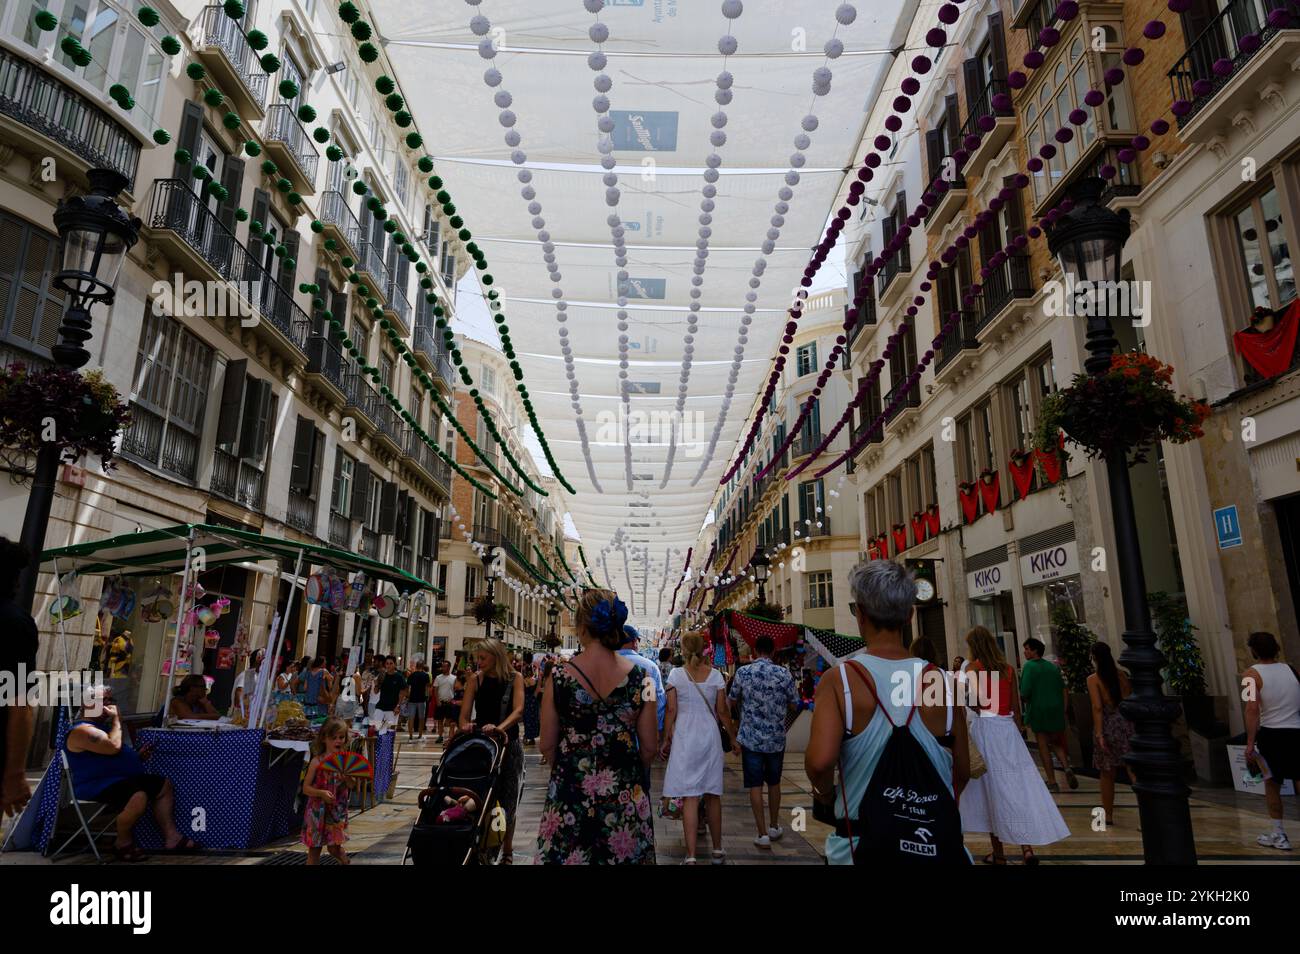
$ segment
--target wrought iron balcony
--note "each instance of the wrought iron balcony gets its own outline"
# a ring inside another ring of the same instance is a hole
[[[980,345],[977,335],[979,324],[979,313],[972,311],[962,311],[958,324],[947,333],[935,358],[935,372],[937,377],[963,350],[977,350]],[[951,311],[941,317],[945,323],[951,315]]]
[[[896,253],[889,258],[884,267],[877,275],[877,298],[884,298],[894,279],[898,276],[910,273],[912,269],[909,244],[904,242]]]
[[[380,559],[380,535],[369,527],[363,526],[362,528],[360,544],[358,548],[360,553],[372,559],[376,560]]]
[[[850,349],[862,330],[868,326],[875,325],[877,321],[876,310],[876,303],[874,297],[867,297],[857,308],[857,314],[855,322],[849,332],[847,342]]]
[[[319,212],[319,218],[325,229],[326,237],[331,237],[345,245],[345,251],[355,257],[359,256],[361,237],[361,227],[350,207],[344,194],[333,189],[322,194]]]
[[[331,545],[340,548],[350,550],[352,546],[352,522],[349,518],[331,510],[329,517],[328,539]]]
[[[408,428],[404,431],[402,450],[404,456],[414,462],[423,472],[446,492],[450,487],[450,468],[424,441],[413,429]]]
[[[879,415],[879,409],[864,414],[859,410],[859,420],[853,424],[851,432],[851,442],[856,445],[862,435],[863,429],[870,425]],[[884,442],[883,426],[877,426],[867,440],[865,446]]]
[[[369,277],[369,287],[379,296],[383,296],[390,283],[388,275],[388,270],[384,262],[381,248],[372,240],[363,237],[358,240],[355,270],[361,275]]]
[[[348,362],[344,367],[343,373],[345,400],[345,409],[353,409],[360,413],[365,424],[372,430],[378,426],[378,406],[382,398],[354,363]]]
[[[824,441],[824,435],[819,432],[802,431],[796,438],[791,447],[791,453],[792,459],[797,459],[811,454]]]
[[[898,419],[905,411],[919,407],[921,402],[919,381],[906,391],[901,402],[886,415],[886,422],[891,423]],[[897,385],[884,397],[884,404],[887,409],[893,402],[900,389]]]
[[[1182,100],[1191,103],[1191,111],[1177,119],[1180,128],[1190,124],[1221,90],[1233,82],[1245,62],[1258,56],[1279,32],[1300,28],[1300,14],[1294,4],[1283,0],[1231,0],[1189,45],[1186,52],[1168,73],[1174,100]],[[1220,75],[1214,67],[1220,61],[1230,62],[1233,68]]]
[[[397,412],[382,395],[378,395],[378,399],[375,407],[375,419],[378,435],[388,441],[394,451],[401,452],[404,426]]]
[[[211,492],[241,505],[251,510],[260,511],[264,505],[266,480],[264,471],[247,460],[241,459],[219,448],[214,448],[214,465],[210,488]]]
[[[973,134],[979,136],[980,144],[970,155],[963,169],[964,174],[981,175],[985,167],[1001,150],[1016,128],[1014,108],[997,109],[992,101],[1001,94],[1010,95],[1010,88],[1004,79],[994,77],[989,81],[976,99],[967,105],[967,116],[958,136],[963,143],[966,137]]]
[[[286,524],[300,531],[314,535],[316,531],[317,501],[307,495],[295,490],[290,490],[288,495],[286,519]]]
[[[262,128],[262,134],[267,150],[279,163],[282,171],[296,175],[297,191],[303,194],[314,194],[319,156],[309,134],[299,121],[289,105],[277,102],[269,107]]]
[[[1031,299],[1035,294],[1030,275],[1030,261],[1028,256],[1015,255],[1009,258],[991,271],[989,277],[981,282],[982,311],[977,324],[977,333],[990,326],[1013,301]]]
[[[175,179],[159,179],[154,183],[147,223],[152,230],[173,233],[195,262],[202,262],[215,276],[235,284],[235,288],[266,324],[271,326],[304,358],[311,323],[305,311],[294,301],[292,296],[235,237],[185,182]]]
[[[199,441],[196,436],[174,425],[166,425],[163,418],[133,401],[131,405],[131,425],[123,434],[121,453],[125,456],[171,474],[192,484],[197,476]]]
[[[318,375],[335,388],[346,397],[344,374],[344,357],[337,345],[328,335],[312,335],[308,338],[306,351],[308,359],[304,373]]]
[[[811,522],[805,523],[804,519],[796,522],[794,528],[796,538],[801,537],[805,539],[831,535],[831,525],[828,515],[822,514],[819,519],[804,518]]]
[[[128,190],[134,190],[141,145],[109,113],[32,62],[0,48],[0,113],[45,138],[57,143],[91,167],[104,167],[119,170],[128,180]]]
[[[233,99],[240,115],[259,119],[263,117],[269,76],[261,67],[257,54],[250,46],[240,25],[229,18],[221,6],[213,3],[202,10],[190,35],[195,38],[195,53]]]
[[[411,325],[411,318],[412,310],[405,291],[396,280],[396,275],[390,272],[390,280],[384,289],[387,300],[386,311],[400,323],[399,333],[410,330]]]

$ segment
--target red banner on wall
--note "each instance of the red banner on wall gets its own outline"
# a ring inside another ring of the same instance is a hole
[[[1234,347],[1258,374],[1267,379],[1279,376],[1290,368],[1294,357],[1297,334],[1300,329],[1300,298],[1278,314],[1274,314],[1274,327],[1267,331],[1258,331],[1253,328],[1241,330],[1233,335]]]

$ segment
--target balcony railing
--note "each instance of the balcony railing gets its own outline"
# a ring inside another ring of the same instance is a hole
[[[262,70],[257,55],[249,45],[243,31],[238,24],[227,16],[222,6],[214,4],[203,8],[198,25],[199,44],[204,47],[218,49],[224,54],[232,70],[247,92],[249,100],[260,108],[265,102],[269,75]]]
[[[1014,22],[1023,27],[1026,31],[1030,46],[1035,49],[1043,47],[1039,38],[1043,29],[1052,26],[1057,20],[1057,8],[1062,0],[1029,0],[1026,7],[1022,8],[1014,17]]]
[[[919,381],[906,391],[904,398],[886,417],[886,422],[892,422],[906,409],[919,407],[921,402]],[[888,408],[893,402],[895,397],[899,390],[899,386],[895,385],[886,396],[883,403]]]
[[[341,391],[345,391],[343,354],[333,340],[323,335],[312,335],[308,338],[306,351],[308,359],[305,372],[309,374],[318,374]]]
[[[861,419],[854,423],[851,432],[851,440],[855,445],[861,437],[864,429],[879,416],[879,408],[861,415]],[[883,442],[883,427],[877,427],[866,441],[867,445]]]
[[[819,520],[814,520],[806,525],[802,519],[795,524],[795,532],[803,539],[831,535],[831,523],[828,516],[822,514]]]
[[[963,142],[968,135],[975,134],[983,138],[988,134],[978,128],[980,120],[987,116],[996,118],[1014,116],[1014,108],[1000,110],[994,107],[992,100],[999,94],[1010,94],[1010,88],[1005,80],[995,77],[989,81],[976,99],[968,105],[966,118],[958,137]]]
[[[132,424],[123,436],[121,451],[123,455],[170,473],[188,482],[193,482],[197,474],[199,440],[194,435],[175,426],[166,426],[162,417],[132,402],[131,409]]]
[[[979,326],[979,314],[973,311],[962,311],[959,323],[945,335],[938,353],[935,358],[935,371],[940,371],[946,366],[963,350],[978,350],[979,344],[977,336]],[[951,315],[950,312],[942,318],[945,323]]]
[[[856,338],[865,327],[876,324],[877,320],[876,313],[876,303],[874,297],[868,297],[857,309],[857,315],[856,320],[848,335],[848,345],[851,347]]]
[[[263,125],[263,138],[269,144],[279,144],[297,166],[307,191],[313,191],[320,157],[312,143],[310,136],[294,114],[291,106],[278,102],[269,107]]]
[[[387,309],[395,314],[404,328],[409,328],[411,321],[411,307],[404,289],[400,287],[396,281],[396,276],[390,273],[390,281],[385,287],[385,294],[388,300]]]
[[[414,552],[412,548],[408,546],[397,546],[395,560],[398,568],[408,573],[412,571],[414,563]]]
[[[343,389],[345,396],[345,406],[359,410],[373,426],[378,426],[378,415],[377,410],[380,400],[379,395],[354,364],[348,363],[343,369]]]
[[[305,533],[316,534],[316,518],[317,502],[310,497],[298,491],[290,490],[288,496],[286,524]]]
[[[251,510],[261,511],[265,498],[265,475],[263,471],[251,463],[218,448],[214,452],[214,466],[210,489],[213,493],[235,502]]]
[[[349,251],[355,255],[359,254],[359,248],[361,240],[361,226],[347,203],[346,196],[335,190],[329,190],[322,195],[319,213],[319,219],[325,227],[334,229],[347,245]]]
[[[403,454],[412,460],[429,476],[446,490],[450,488],[450,468],[412,429],[407,428],[403,440]]]
[[[1232,0],[1189,45],[1187,51],[1169,72],[1173,98],[1191,103],[1191,111],[1178,118],[1180,128],[1188,124],[1222,87],[1238,75],[1240,66],[1257,54],[1270,39],[1281,30],[1300,28],[1300,14],[1289,0]],[[1214,65],[1222,60],[1230,62],[1233,68],[1219,75]],[[1242,39],[1250,36],[1246,51],[1242,49]]]
[[[33,63],[0,48],[0,113],[58,143],[87,162],[88,166],[114,168],[128,178],[127,190],[134,190],[140,152],[140,145],[110,114]]]
[[[263,319],[272,325],[305,356],[310,321],[305,311],[294,302],[293,298],[246,249],[189,187],[187,183],[174,179],[155,180],[148,222],[152,229],[172,231],[223,279],[238,284],[239,291]]]
[[[884,269],[877,275],[877,297],[883,296],[895,277],[911,271],[910,252],[908,244],[904,243],[898,250],[898,252],[890,257],[885,264]]]
[[[377,396],[379,400],[375,402],[373,418],[381,435],[389,440],[394,447],[401,448],[403,436],[403,425],[397,411],[381,396]]]
[[[1030,261],[1028,256],[1011,256],[992,271],[988,278],[982,281],[982,310],[976,330],[981,330],[994,319],[1015,299],[1030,299],[1035,294],[1030,277]]]
[[[833,608],[833,597],[829,596],[825,597],[810,597],[804,600],[804,609],[828,609]]]
[[[417,323],[413,331],[412,350],[418,355],[422,352],[431,363],[435,363],[440,352],[436,331],[431,325]]]
[[[328,538],[331,545],[343,549],[351,549],[352,521],[338,513],[331,510],[329,517]]]
[[[368,557],[378,560],[380,551],[380,535],[369,527],[363,526],[361,536],[359,547],[359,552]]]
[[[356,272],[370,275],[373,290],[377,293],[382,295],[389,284],[388,272],[380,250],[373,241],[363,238],[359,239],[357,249]]]
[[[801,431],[792,444],[792,457],[796,459],[812,453],[824,441],[824,435],[818,432]]]

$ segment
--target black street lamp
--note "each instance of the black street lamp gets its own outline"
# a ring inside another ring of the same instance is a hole
[[[484,553],[482,560],[485,571],[487,586],[486,594],[488,606],[485,623],[485,635],[488,639],[493,637],[492,627],[495,621],[495,562],[494,558],[496,547],[487,549]]]
[[[128,251],[137,241],[142,221],[128,214],[116,203],[116,196],[128,186],[128,179],[117,170],[100,168],[87,171],[90,193],[60,201],[52,217],[60,240],[60,270],[53,276],[52,285],[68,295],[68,304],[58,330],[59,340],[51,349],[55,365],[76,370],[88,364],[91,355],[84,345],[92,336],[91,306],[100,303],[110,307],[114,298],[114,287]],[[43,551],[61,456],[61,445],[49,441],[39,449],[20,541],[34,557],[19,578],[16,597],[19,606],[32,611],[40,556]]]
[[[1121,702],[1120,710],[1136,727],[1127,761],[1138,800],[1146,864],[1191,865],[1197,861],[1188,801],[1189,789],[1180,776],[1180,749],[1170,730],[1180,711],[1179,702],[1164,695],[1161,670],[1165,663],[1152,628],[1128,466],[1128,447],[1109,447],[1105,457],[1116,543],[1125,626],[1123,637],[1125,648],[1118,661],[1131,672],[1133,693]],[[1070,192],[1074,207],[1046,229],[1049,249],[1059,262],[1065,281],[1118,282],[1121,278],[1121,253],[1131,230],[1127,210],[1117,213],[1100,202],[1106,181],[1094,177],[1081,179]],[[1095,376],[1107,373],[1118,344],[1106,310],[1095,298],[1087,312],[1085,371]]]
[[[553,603],[549,603],[546,613],[549,626],[547,644],[551,647],[557,647],[560,643],[557,631],[557,623],[559,615],[559,608]]]
[[[760,604],[765,604],[765,585],[768,578],[770,567],[770,561],[760,546],[755,552],[750,562],[758,588],[758,600]]]

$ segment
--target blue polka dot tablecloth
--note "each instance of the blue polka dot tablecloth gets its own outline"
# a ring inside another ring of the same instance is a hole
[[[137,737],[137,748],[153,747],[145,769],[170,779],[175,792],[174,817],[178,830],[206,849],[249,850],[298,830],[302,820],[295,807],[304,760],[301,752],[265,747],[263,730],[236,729],[213,732],[184,732],[161,729],[143,729]],[[46,775],[40,808],[35,847],[43,853],[48,850],[57,821],[59,792],[62,775],[60,760],[54,759]],[[137,842],[145,851],[162,849],[164,842],[151,814],[147,814],[134,829]],[[66,728],[60,724],[58,741],[61,748],[66,735]]]
[[[384,801],[392,778],[394,766],[394,757],[396,733],[390,731],[381,734],[377,737],[375,745],[375,759],[373,767],[374,777],[374,789],[377,801]]]

